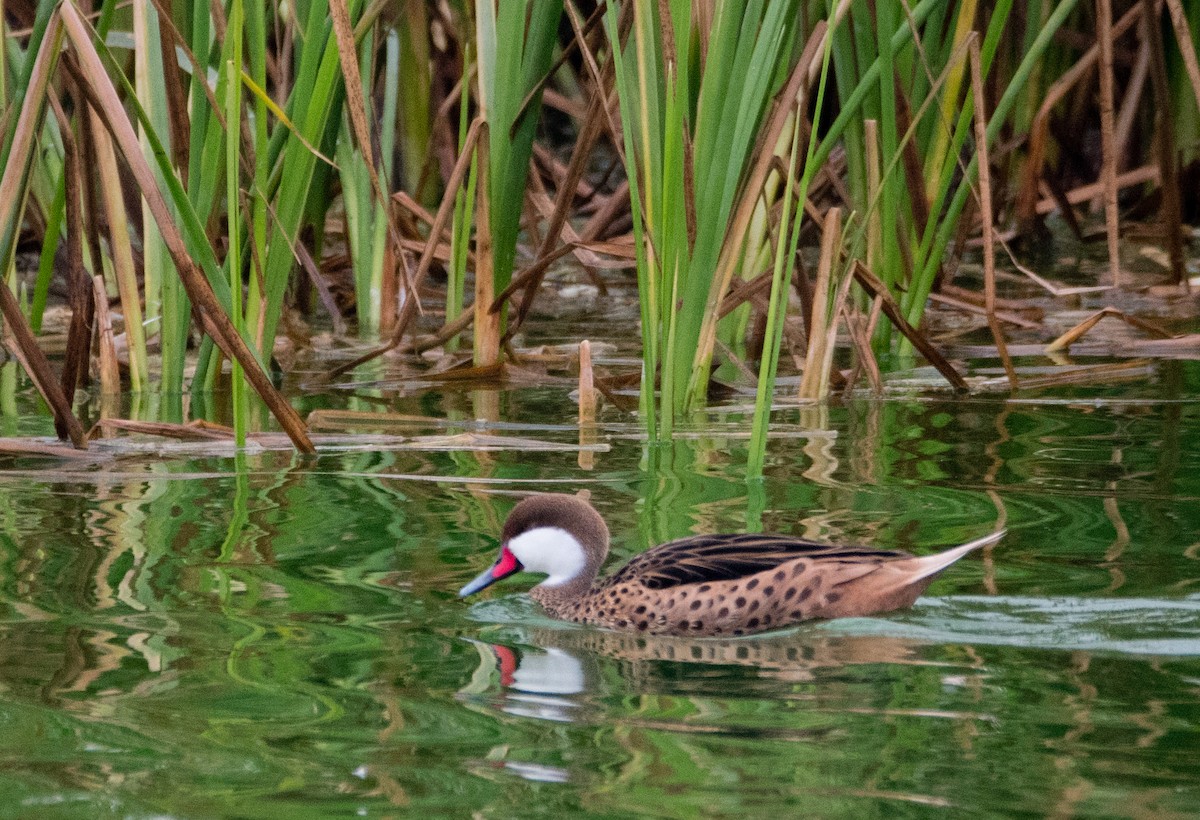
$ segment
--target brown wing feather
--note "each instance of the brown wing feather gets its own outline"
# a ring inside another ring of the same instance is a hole
[[[732,580],[761,572],[799,558],[825,562],[870,562],[911,557],[907,552],[856,546],[838,546],[814,542],[792,536],[769,534],[724,534],[697,536],[673,541],[651,549],[635,557],[609,579],[608,584],[639,582],[650,589],[664,589],[680,585]]]

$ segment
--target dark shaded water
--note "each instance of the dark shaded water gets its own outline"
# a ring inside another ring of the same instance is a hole
[[[480,431],[471,423],[412,422],[389,438],[328,440],[315,461],[268,448],[236,460],[220,446],[99,444],[95,463],[9,458],[0,463],[0,813],[9,816],[483,816],[989,816],[1195,816],[1200,796],[1200,367],[1170,362],[1118,393],[1077,390],[1010,401],[919,396],[779,413],[764,483],[748,487],[742,478],[747,419],[736,412],[712,412],[671,445],[648,450],[631,425],[601,423],[589,470],[580,467],[576,427],[543,424],[575,416],[564,390],[527,390],[477,398],[518,423],[490,433],[557,444],[560,449],[478,449],[469,441],[419,438]],[[519,495],[533,490],[587,488],[613,530],[616,561],[673,536],[751,527],[921,551],[987,533],[1002,518],[1010,534],[996,549],[960,562],[908,613],[807,626],[738,642],[639,639],[548,622],[512,583],[465,604],[453,592],[491,560],[500,523]],[[391,402],[396,411],[438,417],[452,411],[429,396]],[[44,422],[11,422],[5,433],[48,433]]]

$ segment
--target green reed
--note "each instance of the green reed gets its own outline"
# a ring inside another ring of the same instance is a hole
[[[634,2],[632,29],[626,42],[620,43],[618,11],[612,6],[604,17],[615,65],[631,191],[643,327],[643,413],[652,436],[669,436],[676,417],[706,402],[712,351],[722,292],[727,285],[717,273],[722,257],[740,256],[744,231],[729,232],[730,217],[741,196],[762,120],[770,100],[785,78],[792,57],[797,3],[717,3],[709,30],[700,31],[690,3]],[[653,397],[656,377],[661,390],[657,405]]]

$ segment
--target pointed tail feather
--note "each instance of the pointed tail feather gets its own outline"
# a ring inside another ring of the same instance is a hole
[[[1007,530],[1000,530],[959,546],[932,555],[921,557],[906,563],[915,570],[915,574],[908,577],[910,583],[926,578],[939,572],[961,558],[968,553],[980,548],[997,542],[1005,536]]]

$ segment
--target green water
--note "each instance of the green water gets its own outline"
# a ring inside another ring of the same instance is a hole
[[[747,418],[734,410],[699,417],[672,446],[648,449],[625,415],[603,413],[589,470],[581,467],[567,388],[501,392],[495,406],[512,424],[490,433],[556,443],[560,450],[423,448],[412,437],[478,431],[472,424],[421,422],[360,444],[329,439],[313,461],[271,448],[236,461],[222,447],[97,445],[95,463],[20,457],[0,460],[0,814],[13,817],[652,816],[1195,816],[1200,801],[1200,367],[1169,362],[1118,391],[1060,390],[1010,400],[913,395],[851,401],[819,412],[779,411],[763,484],[743,482]],[[511,581],[470,602],[453,593],[492,560],[498,526],[521,493],[587,488],[614,533],[615,561],[673,536],[751,527],[921,551],[986,533],[1002,517],[1010,534],[995,550],[960,562],[910,612],[819,624],[735,642],[636,639],[548,622]],[[430,394],[389,402],[395,412],[444,416],[450,401]],[[46,422],[34,419],[5,431],[48,434]]]

